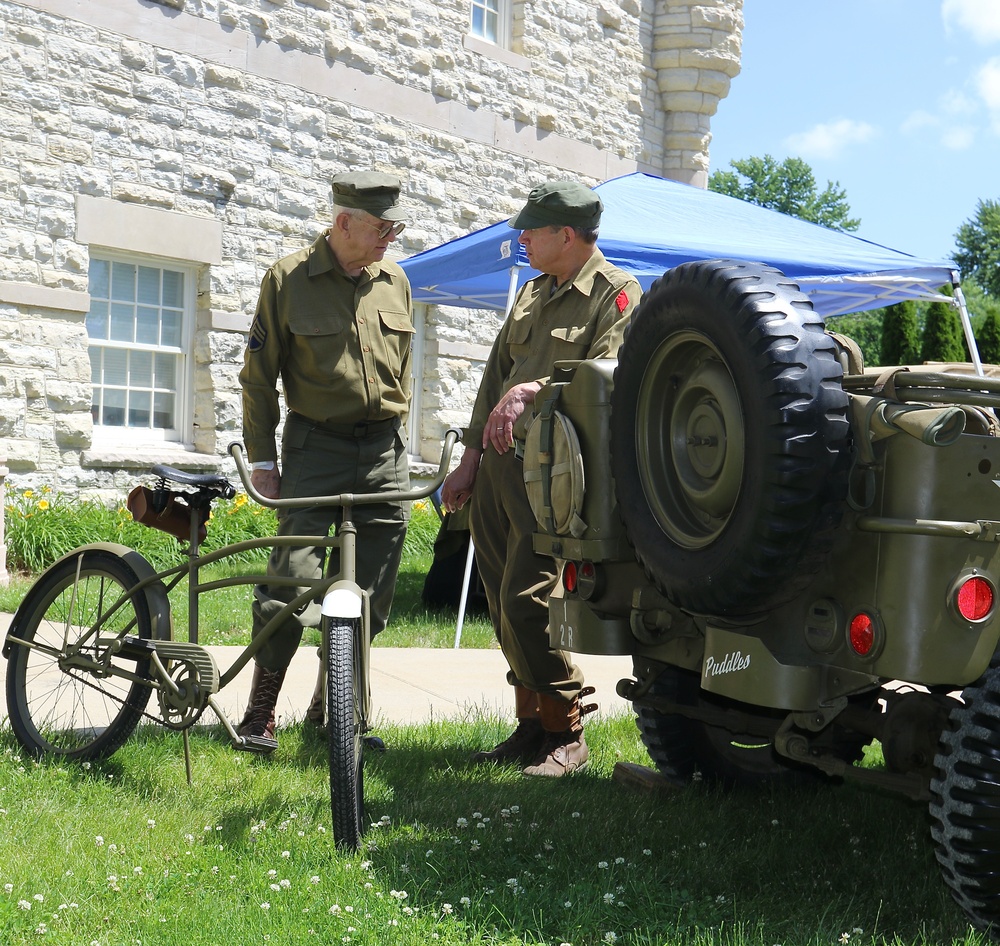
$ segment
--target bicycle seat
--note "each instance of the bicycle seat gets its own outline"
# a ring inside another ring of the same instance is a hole
[[[152,468],[152,473],[164,480],[199,489],[216,491],[225,498],[232,498],[236,492],[235,488],[224,475],[211,473],[203,474],[190,473],[164,465],[157,465]]]

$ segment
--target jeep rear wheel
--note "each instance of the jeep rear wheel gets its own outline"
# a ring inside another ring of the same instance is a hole
[[[931,781],[931,832],[943,877],[960,907],[978,927],[996,929],[1000,921],[1000,667],[992,666],[977,683],[965,688],[962,694],[963,703],[951,711],[948,726],[942,735],[940,752],[934,761],[940,775]]]
[[[846,493],[848,462],[847,398],[835,346],[806,296],[777,270],[761,264],[718,260],[685,264],[667,272],[644,296],[621,347],[612,398],[611,461],[619,507],[628,538],[650,579],[678,606],[697,613],[756,614],[790,600],[817,570],[828,552]]]

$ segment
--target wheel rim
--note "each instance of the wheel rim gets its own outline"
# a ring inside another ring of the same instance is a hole
[[[646,499],[659,526],[672,541],[685,548],[702,548],[712,543],[726,527],[739,498],[744,468],[745,427],[739,395],[731,374],[719,352],[704,335],[694,332],[681,332],[667,339],[652,356],[643,376],[635,420],[635,439],[639,473]]]

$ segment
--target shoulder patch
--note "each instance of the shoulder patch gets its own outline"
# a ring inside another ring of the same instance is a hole
[[[629,299],[626,291],[622,289],[616,298],[615,303],[620,313],[624,312],[629,304]]]
[[[260,350],[264,347],[267,337],[267,330],[260,324],[259,320],[255,319],[251,327],[247,345],[248,351],[252,353]]]

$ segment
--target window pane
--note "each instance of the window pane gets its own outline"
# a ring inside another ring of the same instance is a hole
[[[178,311],[164,309],[161,316],[162,320],[161,330],[162,334],[160,344],[166,347],[180,347],[181,343],[181,325],[182,313]]]
[[[120,349],[106,349],[104,353],[103,371],[104,375],[102,380],[103,384],[125,387],[127,383],[127,352]]]
[[[104,394],[101,424],[107,426],[121,427],[125,425],[125,392],[121,390],[110,390],[106,389]]]
[[[135,313],[133,305],[120,303],[112,303],[111,310],[110,332],[109,336],[111,340],[123,342],[133,342],[135,334]]]
[[[92,384],[99,385],[101,380],[101,365],[103,354],[102,350],[91,346],[89,351],[91,366],[91,374]]]
[[[160,305],[160,270],[147,267],[138,267],[137,302],[155,305]]]
[[[129,395],[128,427],[150,427],[151,413],[151,394],[147,391],[132,391]]]
[[[164,270],[162,274],[163,276],[163,291],[161,305],[180,309],[183,305],[183,296],[184,274],[176,271]]]
[[[109,297],[110,277],[110,262],[92,258],[89,267],[89,291],[91,295],[105,300]]]
[[[109,321],[107,301],[96,299],[91,295],[91,307],[86,318],[86,327],[88,335],[91,339],[107,340],[108,336]]]
[[[135,284],[136,266],[115,261],[112,265],[111,299],[115,300],[128,301],[135,301]]]
[[[142,387],[147,388],[152,388],[152,353],[145,351],[136,351],[131,353],[129,361],[129,384],[130,388]]]
[[[484,36],[484,10],[480,7],[474,4],[471,13],[471,32],[475,35],[480,36]]]
[[[157,428],[164,428],[168,429],[175,426],[174,417],[174,407],[175,395],[171,393],[158,393],[154,395],[154,403],[153,426]]]
[[[172,391],[176,391],[176,368],[178,359],[177,356],[165,354],[157,354],[155,358],[155,377],[154,386],[161,389],[165,389]]]
[[[156,345],[159,341],[159,309],[142,306],[138,306],[137,311],[136,342],[143,344]]]

